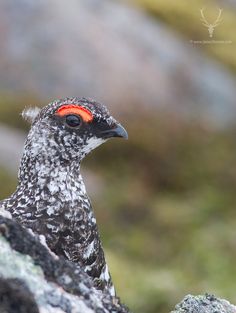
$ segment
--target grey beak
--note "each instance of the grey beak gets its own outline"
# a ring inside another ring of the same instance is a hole
[[[107,130],[105,130],[101,132],[101,136],[105,139],[111,138],[114,137],[118,137],[126,139],[128,139],[128,134],[124,127],[120,124],[117,124],[115,127]]]

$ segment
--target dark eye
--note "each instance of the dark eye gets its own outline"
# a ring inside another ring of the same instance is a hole
[[[80,126],[81,122],[81,118],[77,115],[67,115],[65,119],[67,125],[71,127],[75,127],[73,128]]]

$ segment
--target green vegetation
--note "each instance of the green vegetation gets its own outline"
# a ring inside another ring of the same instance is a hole
[[[14,191],[16,184],[16,179],[11,175],[8,173],[7,173],[5,169],[1,168],[0,169],[0,199],[2,199],[9,196]]]
[[[1,93],[0,104],[0,122],[4,123],[9,126],[13,126],[17,128],[28,129],[28,126],[26,122],[22,119],[21,114],[24,109],[24,108],[32,106],[39,106],[41,101],[32,95],[27,95],[15,97],[5,93]]]
[[[130,2],[141,6],[148,12],[158,19],[163,21],[172,27],[174,31],[178,31],[185,38],[187,43],[191,40],[210,40],[207,28],[202,25],[200,9],[204,8],[205,9],[204,13],[206,18],[209,23],[213,23],[217,17],[219,7],[223,9],[221,22],[219,24],[215,29],[214,33],[213,40],[232,41],[232,44],[209,44],[197,46],[205,49],[209,54],[225,64],[232,70],[236,72],[236,58],[234,44],[236,41],[236,35],[235,31],[236,25],[236,11],[231,9],[231,7],[213,0],[183,0],[179,1],[173,0],[126,0],[126,2]]]

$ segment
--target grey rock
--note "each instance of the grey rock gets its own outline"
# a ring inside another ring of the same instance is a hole
[[[236,306],[232,305],[227,301],[222,299],[217,298],[213,295],[205,294],[207,295],[201,295],[197,296],[187,295],[180,304],[176,305],[175,310],[170,313],[236,313]]]
[[[0,278],[0,312],[19,313],[39,313],[38,307],[32,294],[28,288],[24,283],[24,282],[18,279],[5,279],[1,277]]]

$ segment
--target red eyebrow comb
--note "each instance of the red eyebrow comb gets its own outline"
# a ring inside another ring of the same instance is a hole
[[[91,122],[93,119],[93,114],[87,109],[81,106],[70,104],[72,105],[64,105],[59,108],[56,112],[57,115],[61,116],[61,117],[66,115],[73,114],[80,115],[85,122]]]

